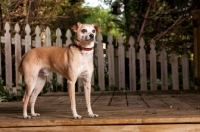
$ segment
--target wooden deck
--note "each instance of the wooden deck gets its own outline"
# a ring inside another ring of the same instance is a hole
[[[195,132],[200,131],[200,91],[162,91],[130,92],[125,92],[119,91],[111,92],[102,91],[104,92],[92,92],[92,106],[94,113],[99,114],[100,118],[89,118],[86,111],[84,93],[76,93],[77,109],[78,113],[84,117],[80,120],[73,120],[71,112],[69,98],[67,93],[51,93],[38,97],[36,104],[36,112],[40,113],[41,117],[36,117],[32,119],[26,120],[22,118],[22,102],[6,102],[0,103],[0,132],[20,131],[52,131],[87,132],[93,132],[97,131],[106,132],[130,132],[161,132],[173,132],[171,131],[179,132],[190,131]],[[30,108],[28,112],[30,113]]]

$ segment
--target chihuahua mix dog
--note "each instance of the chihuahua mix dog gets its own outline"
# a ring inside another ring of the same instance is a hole
[[[25,92],[23,100],[23,116],[25,119],[30,118],[33,116],[40,116],[40,114],[35,112],[34,108],[37,96],[41,91],[46,81],[46,76],[48,76],[50,72],[56,72],[67,78],[68,89],[71,105],[72,114],[75,119],[80,119],[83,117],[78,114],[76,110],[75,93],[75,85],[77,78],[83,78],[84,89],[85,93],[87,112],[88,110],[89,117],[93,118],[99,116],[97,114],[93,114],[91,107],[90,97],[91,91],[91,79],[93,71],[93,56],[95,36],[97,32],[101,32],[99,26],[95,24],[82,24],[79,22],[71,28],[75,33],[74,43],[64,48],[55,47],[51,46],[47,46],[33,49],[26,53],[23,57],[19,66],[19,72],[24,75],[25,82],[26,86]],[[31,117],[27,113],[27,106],[30,101],[31,113]]]

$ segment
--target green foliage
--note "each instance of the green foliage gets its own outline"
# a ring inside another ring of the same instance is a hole
[[[52,29],[50,30],[55,30],[60,27],[63,32],[64,35],[66,31],[66,29],[70,28],[71,26],[79,21],[81,22],[82,21],[87,17],[86,12],[87,12],[85,8],[83,7],[82,6],[82,2],[77,3],[73,5],[70,4],[68,0],[59,0],[61,1],[49,0],[46,1],[42,0],[29,0],[25,1],[11,2],[3,1],[1,5],[0,3],[0,7],[2,10],[2,15],[4,26],[5,22],[5,21],[9,21],[12,24],[11,27],[14,27],[14,24],[19,23],[21,28],[21,29],[24,29],[27,21],[32,28],[32,32],[34,35],[34,31],[36,26],[38,24],[43,32],[47,25],[48,26]],[[26,33],[23,31],[25,30],[21,30],[21,34],[22,34]],[[54,32],[53,32],[52,36],[55,36]],[[30,5],[30,1],[32,1],[31,3]],[[2,24],[0,21],[0,25]]]
[[[128,91],[129,88],[128,87],[126,88],[121,87],[121,91],[125,92]]]
[[[114,1],[120,1],[123,5],[123,14],[119,16],[124,20],[120,23],[116,23],[119,29],[123,29],[125,36],[132,36],[136,38],[136,40],[140,33],[142,33],[142,37],[148,42],[152,39],[156,40],[158,50],[161,46],[165,46],[169,52],[173,50],[177,51],[179,54],[183,53],[185,45],[187,46],[188,53],[192,53],[191,52],[193,41],[193,30],[192,17],[190,11],[196,9],[200,9],[200,0],[141,0],[98,0],[106,3],[107,4],[112,5]],[[145,13],[147,16],[146,23],[144,27],[144,31],[142,31],[142,25],[145,19]],[[150,11],[148,14],[147,10],[150,5]],[[148,48],[147,51],[148,53]]]
[[[53,87],[54,89],[53,93],[54,92],[61,92],[63,88],[63,86],[57,82],[57,77],[56,79],[57,75],[57,74],[54,73],[54,76],[52,80],[51,78],[51,84],[50,82],[51,86],[48,87]]]
[[[90,8],[92,7],[86,7],[87,9],[87,13],[88,17],[84,20],[84,23],[96,23],[101,27],[101,31],[102,35],[107,36],[109,34],[111,34],[115,36],[119,36],[120,32],[119,34],[118,30],[116,30],[117,26],[112,20],[114,19],[114,17],[111,13],[110,14],[108,10],[103,9],[100,7]]]
[[[0,81],[0,102],[6,102],[17,101],[21,101],[23,97],[25,89],[25,84],[24,80],[21,84],[17,84],[21,87],[21,90],[18,90],[17,93],[14,93],[10,94],[9,91],[4,89],[4,85],[3,82],[5,81],[1,80]],[[57,82],[58,81],[54,78],[50,80],[52,81],[51,82],[47,81],[46,82],[42,90],[39,95],[40,96],[50,91],[51,86],[52,87],[54,88],[54,92],[58,92],[62,90],[60,89],[63,89],[63,86]]]
[[[0,81],[0,102],[4,102],[17,101],[21,101],[22,99],[22,98],[21,94],[18,94],[14,93],[10,94],[9,91],[4,89],[3,82],[5,81],[1,80]],[[22,94],[22,91],[18,91],[21,92]]]
[[[13,1],[8,2],[4,0],[0,6],[2,10],[2,14],[3,21],[0,21],[0,25],[4,26],[5,22],[8,21],[11,23],[11,27],[14,27],[14,24],[19,23],[21,30],[20,32],[22,35],[26,33],[25,32],[24,30],[27,20],[32,30],[30,34],[34,36],[34,34],[36,25],[39,25],[42,33],[45,30],[46,26],[49,26],[51,30],[53,41],[55,41],[56,32],[55,34],[56,28],[60,28],[63,35],[62,36],[63,42],[65,41],[66,37],[64,37],[67,29],[70,29],[72,25],[76,24],[77,22],[86,23],[94,23],[98,24],[101,28],[101,33],[102,33],[104,37],[108,35],[106,34],[111,34],[115,36],[119,36],[119,34],[121,34],[120,28],[113,22],[112,21],[114,17],[112,14],[110,14],[108,10],[105,10],[99,7],[92,8],[86,6],[82,6],[83,1],[72,5],[70,3],[68,0],[63,0],[59,1],[51,0],[46,1],[40,0],[35,0],[30,3],[31,0],[24,1],[12,2]],[[115,29],[118,28],[118,30]]]
[[[5,90],[3,84],[4,81],[2,80],[0,80],[0,92],[4,92]]]
[[[21,81],[23,82],[17,85],[19,86],[23,89],[21,90],[25,90],[25,87],[26,85],[24,81]]]
[[[114,91],[118,90],[118,87],[114,85],[108,86],[110,85],[107,85],[105,91]]]
[[[94,90],[95,91],[100,91],[100,87],[97,85],[92,85],[92,87]]]

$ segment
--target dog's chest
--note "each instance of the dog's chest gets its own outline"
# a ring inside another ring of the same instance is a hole
[[[80,65],[77,67],[80,74],[85,73],[85,72],[93,70],[92,68],[93,62],[92,58],[93,60],[93,54],[89,53],[91,54],[87,53],[89,54],[83,54],[81,59],[80,60]]]

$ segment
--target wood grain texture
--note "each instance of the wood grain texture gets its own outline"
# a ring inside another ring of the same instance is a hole
[[[154,40],[151,40],[150,45],[151,48],[150,53],[150,82],[151,90],[157,90],[157,64],[156,49],[155,51],[156,44]]]
[[[10,94],[11,92],[12,94],[12,61],[11,46],[11,39],[10,28],[10,24],[9,26],[8,22],[6,22],[5,29],[6,31],[4,35],[5,39],[5,59],[6,75],[6,80],[5,78],[6,82],[7,87],[6,85],[6,87]]]
[[[109,42],[107,50],[108,62],[108,71],[109,77],[108,75],[109,79],[109,86],[114,85],[115,85],[115,70],[114,55],[114,47],[112,43],[113,42],[113,38],[112,35],[109,35],[108,38],[108,42]]]
[[[147,74],[146,70],[147,72],[146,67],[146,52],[144,48],[145,43],[143,38],[141,38],[140,41],[139,46],[140,44],[139,54],[140,66],[139,64],[140,68],[140,90],[147,90]]]
[[[126,85],[125,82],[125,51],[124,42],[122,36],[120,36],[118,40],[118,45],[119,43],[118,50],[118,66],[119,70],[118,68],[119,72],[119,85],[118,87],[119,89],[124,88],[124,89],[126,88],[125,85]]]
[[[101,90],[105,90],[105,81],[104,70],[105,62],[103,50],[103,46],[102,39],[103,39],[101,34],[98,34],[98,39],[97,37],[98,42],[97,49],[98,63],[98,84]]]
[[[119,132],[123,131],[127,132],[131,131],[142,132],[146,131],[155,132],[163,131],[165,132],[190,131],[195,132],[200,131],[200,112],[198,108],[200,100],[199,91],[187,91],[137,91],[136,92],[130,91],[108,91],[92,92],[91,101],[94,113],[99,114],[100,118],[89,118],[87,114],[84,93],[82,92],[76,93],[77,112],[84,117],[80,120],[76,120],[72,118],[72,114],[70,108],[70,103],[68,93],[48,93],[42,96],[39,96],[36,103],[36,112],[40,112],[41,116],[28,120],[23,119],[22,114],[22,107],[21,102],[2,102],[0,106],[0,132],[15,131],[42,131],[46,132],[53,131],[86,131],[91,132],[95,131],[99,132],[110,131]]]
[[[172,73],[172,84],[173,90],[178,90],[179,88],[179,80],[178,65],[178,56],[175,52],[174,50],[171,55],[170,61],[171,63],[172,71],[171,75]]]
[[[13,128],[4,128],[0,129],[0,131],[5,132],[27,131],[32,132],[38,131],[47,132],[84,132],[82,131],[89,132],[161,132],[159,131],[166,132],[199,132],[200,130],[200,125],[198,124],[169,124],[165,125],[161,124],[162,125],[131,125],[105,126],[58,126],[54,127],[50,126],[40,127],[31,127]]]
[[[182,56],[182,60],[181,58],[182,63],[182,67],[183,81],[183,89],[185,90],[189,90],[190,89],[189,82],[189,61],[187,53],[185,52]]]
[[[136,91],[136,53],[134,45],[135,45],[135,41],[133,37],[130,37],[129,40],[130,47],[129,50],[129,71],[130,69],[129,75],[130,89],[130,90],[135,91]]]
[[[168,90],[168,62],[167,55],[166,51],[164,47],[162,47],[160,58],[161,66],[161,83],[162,81],[161,86],[162,90]]]
[[[15,79],[17,86],[16,84],[16,89],[12,91],[15,93],[17,93],[17,90],[20,89],[21,89],[19,85],[17,85],[22,83],[22,75],[19,73],[18,68],[19,64],[20,66],[21,56],[21,35],[19,35],[20,28],[18,23],[17,25],[16,23],[15,28],[16,33],[15,36],[15,69],[16,81]]]

